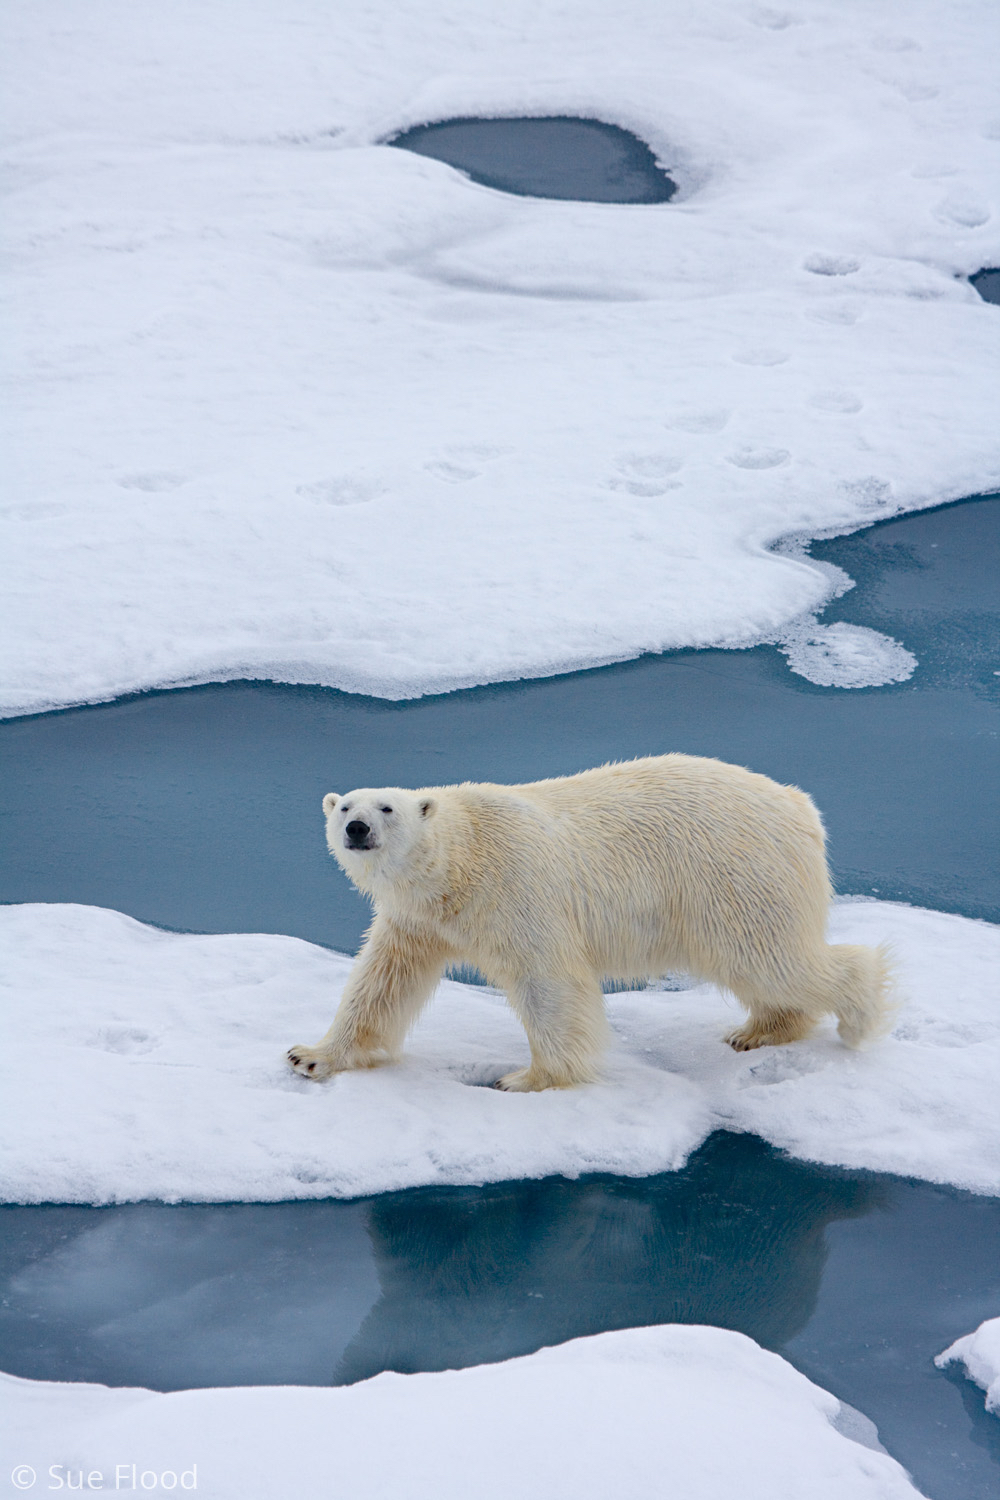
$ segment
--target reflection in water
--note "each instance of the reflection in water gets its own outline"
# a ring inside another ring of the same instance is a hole
[[[602,669],[394,703],[320,689],[237,683],[139,696],[122,702],[0,724],[0,801],[5,841],[0,900],[91,902],[179,930],[285,932],[353,952],[369,919],[369,908],[325,853],[321,794],[360,785],[431,785],[465,779],[515,782],[568,773],[602,762],[674,750],[723,758],[808,789],[824,814],[837,888],[1000,920],[998,789],[995,643],[1000,622],[1000,498],[992,497],[892,521],[812,548],[859,581],[824,617],[873,624],[917,653],[919,665],[909,682],[851,691],[816,686],[791,673],[777,649],[680,651]]]
[[[1000,1306],[1000,1202],[922,1183],[788,1160],[756,1138],[719,1132],[680,1171],[645,1179],[596,1177],[407,1191],[359,1201],[177,1206],[146,1204],[96,1209],[50,1206],[0,1208],[0,1365],[15,1375],[167,1389],[259,1383],[345,1384],[388,1369],[410,1373],[494,1361],[599,1331],[674,1321],[712,1324],[745,1332],[876,1421],[882,1440],[934,1500],[986,1500],[994,1491],[1000,1434],[979,1393],[934,1368],[933,1356]]]
[[[3,1369],[34,1378],[89,1381],[163,1389],[263,1383],[329,1384],[338,1360],[380,1292],[361,1203],[187,1206],[140,1203],[111,1209],[50,1206],[0,1209]]]
[[[645,204],[669,201],[677,187],[658,166],[648,146],[631,133],[619,127],[594,120],[559,116],[530,118],[457,119],[414,127],[392,138],[387,144],[439,159],[467,173],[476,183],[519,195],[568,200]]]
[[[403,1372],[452,1368],[510,1357],[585,1334],[667,1322],[708,1323],[745,1332],[767,1347],[778,1348],[804,1326],[813,1311],[825,1262],[824,1228],[833,1219],[865,1212],[880,1198],[876,1185],[781,1158],[756,1138],[715,1135],[681,1171],[645,1179],[597,1178],[514,1183],[467,1190],[424,1190],[374,1200],[369,1221],[383,1293],[344,1356],[338,1377],[353,1381],[387,1368]]]
[[[815,1305],[825,1264],[824,1229],[835,1220],[868,1212],[885,1198],[875,1178],[836,1172],[784,1158],[754,1137],[715,1134],[682,1170],[649,1178],[546,1179],[467,1188],[420,1188],[363,1201],[209,1206],[130,1205],[112,1209],[37,1207],[3,1209],[6,1266],[3,1273],[5,1369],[38,1377],[141,1384],[161,1389],[254,1382],[349,1383],[379,1372],[455,1368],[503,1359],[584,1334],[671,1321],[711,1323],[744,1331],[768,1347],[779,1347],[805,1326]]]

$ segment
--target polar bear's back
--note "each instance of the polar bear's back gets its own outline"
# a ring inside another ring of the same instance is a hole
[[[820,817],[806,794],[739,767],[708,758],[671,754],[601,767],[570,776],[514,786],[467,784],[458,790],[481,808],[495,828],[496,879],[511,897],[517,887],[534,904],[533,943],[543,929],[569,938],[574,948],[582,943],[594,968],[610,977],[627,978],[676,966],[715,972],[720,948],[731,953],[749,938],[757,954],[770,948],[787,952],[790,920],[800,928],[799,943],[822,942],[830,891]]]
[[[814,804],[800,789],[780,784],[763,775],[715,759],[671,754],[604,766],[565,777],[494,790],[520,798],[552,817],[556,835],[564,829],[569,846],[606,854],[617,849],[641,857],[650,853],[657,864],[682,851],[695,860],[702,849],[718,872],[720,855],[727,864],[749,855],[757,864],[771,847],[792,859],[805,846],[823,855],[825,842],[822,824]]]

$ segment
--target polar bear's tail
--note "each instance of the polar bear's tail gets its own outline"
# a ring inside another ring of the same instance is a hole
[[[898,1006],[895,996],[894,968],[891,951],[886,944],[874,948],[860,945],[831,945],[828,950],[834,993],[832,1007],[838,1018],[838,1032],[845,1045],[859,1047],[887,1033],[891,1026]]]

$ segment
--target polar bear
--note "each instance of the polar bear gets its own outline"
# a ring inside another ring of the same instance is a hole
[[[391,1060],[449,964],[470,963],[505,993],[529,1036],[531,1065],[498,1079],[498,1088],[522,1092],[594,1081],[607,1032],[601,981],[642,980],[678,969],[727,989],[743,1004],[750,1018],[726,1039],[738,1050],[802,1039],[827,1012],[837,1015],[841,1039],[854,1047],[884,1030],[889,1016],[889,959],[884,949],[825,943],[830,890],[821,818],[804,792],[719,760],[668,753],[518,786],[472,783],[417,790],[365,789],[323,798],[329,849],[354,884],[373,899],[376,913],[329,1032],[315,1047],[295,1046],[286,1055],[293,1070],[311,1079]]]

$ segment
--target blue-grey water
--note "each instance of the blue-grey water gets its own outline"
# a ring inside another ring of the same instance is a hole
[[[1000,303],[1000,268],[984,268],[970,277],[970,281],[983,299],[992,303]]]
[[[569,200],[645,204],[669,201],[677,187],[662,169],[648,146],[635,135],[617,126],[583,118],[555,116],[530,118],[455,119],[413,127],[393,137],[388,144],[442,160],[485,186],[520,195]]]
[[[679,1172],[640,1179],[601,1176],[408,1191],[358,1201],[222,1206],[10,1207],[0,1210],[0,1323],[4,1369],[28,1377],[174,1389],[260,1383],[344,1384],[384,1371],[438,1370],[503,1359],[584,1334],[667,1322],[707,1323],[743,1331],[874,1420],[882,1442],[933,1500],[986,1500],[996,1494],[1000,1430],[978,1387],[934,1368],[933,1355],[997,1310],[1000,1293],[1000,1202],[913,1181],[792,1161],[753,1137],[716,1133]]]
[[[361,785],[435,785],[463,779],[517,781],[573,772],[605,761],[674,750],[723,758],[806,788],[827,823],[833,872],[840,892],[880,896],[1000,920],[1000,757],[998,753],[1000,499],[995,495],[895,520],[811,548],[858,580],[823,616],[867,623],[902,640],[920,660],[909,682],[850,691],[818,687],[793,674],[777,649],[673,652],[597,670],[393,703],[322,689],[242,682],[139,696],[110,704],[8,721],[0,726],[1,901],[79,901],[113,908],[179,931],[282,931],[353,952],[368,921],[368,908],[326,853],[320,804],[323,792]]]

